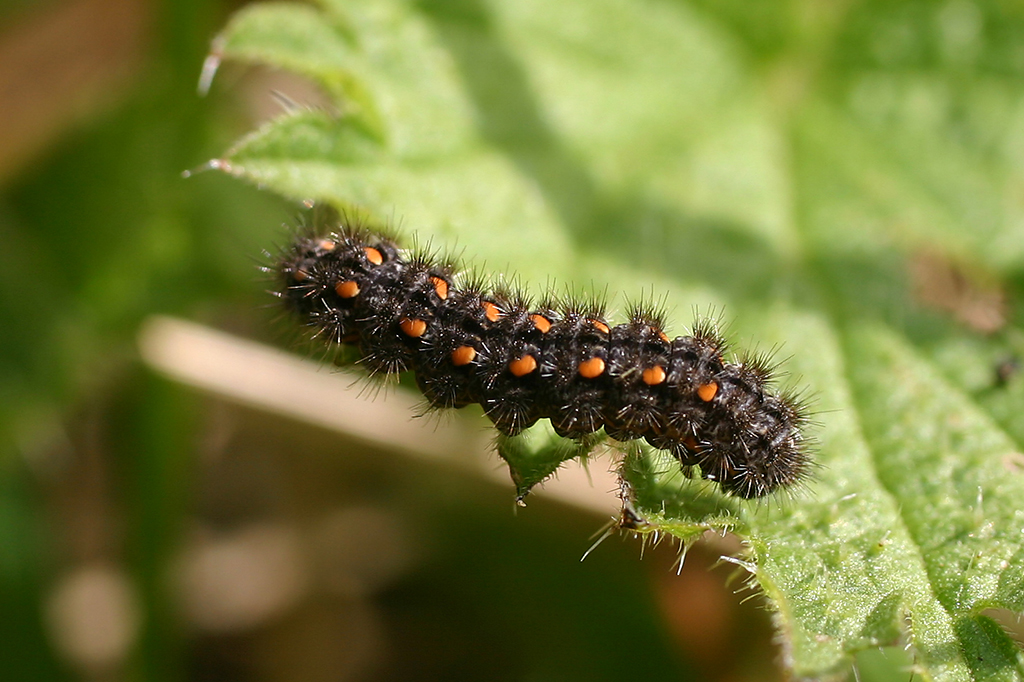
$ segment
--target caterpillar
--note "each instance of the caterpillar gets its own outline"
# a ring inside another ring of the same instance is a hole
[[[370,373],[393,374],[409,370],[432,408],[459,408],[476,402],[499,431],[512,437],[542,419],[549,419],[557,435],[580,439],[601,429],[618,441],[642,440],[673,455],[688,476],[697,468],[701,477],[718,483],[724,492],[743,498],[759,498],[802,481],[812,464],[803,431],[807,421],[806,405],[794,391],[770,391],[775,368],[765,354],[748,354],[736,362],[725,361],[726,344],[712,319],[698,319],[689,336],[668,337],[662,314],[651,304],[631,305],[626,322],[612,326],[600,301],[547,296],[535,304],[518,288],[505,284],[490,288],[482,278],[461,273],[455,261],[402,250],[391,236],[341,218],[330,231],[308,230],[284,250],[273,269],[279,283],[275,293],[310,331],[331,346],[352,346]]]

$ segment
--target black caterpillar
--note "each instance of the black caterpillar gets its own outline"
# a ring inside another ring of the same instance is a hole
[[[767,390],[774,370],[766,356],[750,356],[735,364],[724,361],[725,343],[711,320],[698,321],[691,336],[667,337],[661,315],[648,305],[632,306],[626,323],[610,326],[599,303],[573,300],[559,304],[551,297],[533,306],[526,295],[509,287],[488,288],[482,280],[460,276],[455,263],[421,255],[407,256],[391,238],[345,222],[325,237],[309,233],[296,239],[275,268],[281,287],[277,294],[327,343],[354,345],[371,373],[414,371],[418,385],[433,408],[450,408],[479,403],[499,431],[512,436],[546,417],[560,436],[577,439],[602,429],[616,440],[645,439],[651,446],[671,452],[689,473],[697,465],[703,478],[717,481],[725,492],[745,498],[760,497],[799,481],[809,472],[810,460],[803,432],[807,409],[792,392],[773,393]]]

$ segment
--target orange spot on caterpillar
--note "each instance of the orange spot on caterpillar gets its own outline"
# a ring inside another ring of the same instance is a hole
[[[298,269],[291,273],[293,279],[297,282],[301,282],[305,281],[309,278],[309,274],[306,270]]]
[[[336,293],[342,298],[348,299],[356,297],[359,294],[360,290],[358,283],[353,280],[348,280],[346,281],[339,281],[335,286]]]
[[[552,323],[549,319],[539,314],[532,314],[530,318],[536,329],[545,334],[551,329]]]
[[[510,362],[508,366],[510,372],[517,377],[523,377],[535,371],[537,367],[537,361],[532,355],[526,354],[519,358]]]
[[[449,288],[448,282],[441,278],[433,275],[430,279],[434,286],[435,292],[441,300],[447,299]]]
[[[372,247],[365,247],[364,252],[368,261],[374,265],[379,265],[383,263],[383,256],[380,251]]]
[[[660,365],[654,365],[654,366],[644,369],[642,375],[642,379],[644,383],[650,386],[658,385],[664,382],[667,376],[665,369]]]
[[[591,324],[597,329],[601,332],[606,334],[610,332],[609,326],[603,322],[599,320],[590,320]]]
[[[401,321],[399,326],[403,333],[412,338],[419,338],[426,332],[427,326],[426,321],[417,319],[410,319],[406,318]]]
[[[322,239],[317,244],[318,248],[323,251],[329,252],[333,251],[336,247],[336,243],[334,241],[327,239]]]
[[[475,358],[477,354],[476,349],[469,345],[465,345],[459,347],[452,351],[451,355],[452,363],[456,366],[464,366],[470,364]]]
[[[718,384],[714,382],[709,383],[698,386],[697,393],[700,399],[705,402],[710,402],[717,394],[719,388]]]
[[[588,379],[593,379],[599,376],[605,371],[606,365],[604,360],[599,357],[594,357],[579,364],[577,369],[581,377]]]
[[[660,339],[666,343],[671,343],[671,339],[670,338],[664,331],[660,330],[658,330],[658,334]]]
[[[496,322],[503,316],[500,310],[494,303],[487,301],[483,301],[481,305],[485,311],[485,318],[491,322]]]

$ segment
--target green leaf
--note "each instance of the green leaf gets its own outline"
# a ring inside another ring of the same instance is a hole
[[[1011,374],[1003,384],[993,378],[996,361],[1024,352],[1016,319],[976,292],[993,285],[1012,298],[1024,289],[1024,60],[1024,14],[996,1],[857,3],[577,0],[559,2],[323,0],[320,7],[257,4],[236,15],[219,41],[224,58],[275,65],[310,78],[337,104],[337,111],[290,112],[239,142],[224,158],[232,172],[295,199],[312,198],[399,219],[403,229],[544,287],[552,277],[637,299],[652,290],[674,311],[725,309],[742,346],[783,347],[792,384],[809,386],[815,398],[818,472],[789,499],[749,502],[726,497],[708,482],[688,479],[666,454],[628,447],[620,469],[637,533],[669,533],[687,545],[709,530],[736,532],[747,543],[743,564],[775,608],[787,665],[798,678],[845,677],[858,651],[895,644],[908,646],[915,672],[927,680],[1021,680],[1024,676],[1021,649],[985,614],[985,608],[1024,610],[1024,483],[1022,460],[1024,378]],[[542,430],[500,444],[521,496],[565,461],[589,451]],[[978,313],[996,316],[994,326],[973,324]]]
[[[504,459],[509,466],[511,475],[517,489],[518,500],[522,502],[533,487],[542,482],[555,473],[562,463],[571,459],[585,458],[603,438],[603,434],[593,434],[577,441],[558,437],[546,421],[516,437],[509,437],[499,434],[497,445],[498,454]]]

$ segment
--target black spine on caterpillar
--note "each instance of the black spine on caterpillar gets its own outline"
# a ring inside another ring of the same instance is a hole
[[[407,257],[393,241],[370,230],[343,225],[330,235],[299,237],[282,257],[277,268],[283,302],[329,344],[353,344],[371,373],[414,372],[420,388],[432,407],[447,408],[479,403],[499,431],[511,436],[547,417],[558,435],[577,439],[602,429],[618,441],[641,439],[676,456],[687,473],[696,465],[705,479],[717,481],[725,492],[745,498],[762,497],[803,479],[811,465],[803,432],[807,412],[796,395],[769,391],[772,368],[765,358],[753,357],[734,364],[723,360],[725,345],[711,321],[698,322],[691,336],[667,337],[661,317],[642,305],[631,309],[627,323],[610,326],[600,305],[546,301],[536,306],[518,292],[488,289],[481,281],[460,284],[455,265],[423,256]]]

